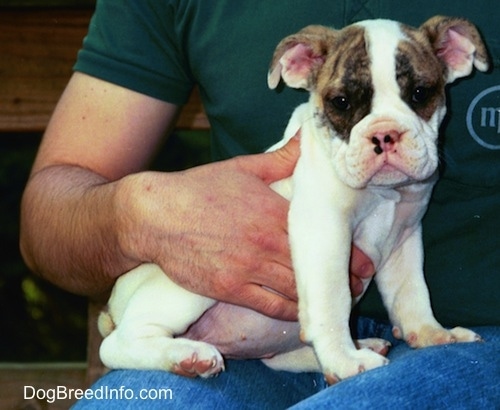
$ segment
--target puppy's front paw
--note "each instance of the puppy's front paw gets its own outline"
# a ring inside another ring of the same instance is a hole
[[[169,370],[174,373],[182,376],[193,377],[199,376],[205,378],[215,375],[221,371],[224,371],[224,364],[223,359],[219,351],[213,346],[206,343],[186,340],[183,340],[183,345],[178,344],[170,359],[172,364]],[[180,342],[181,339],[176,339],[176,342]]]
[[[451,328],[450,332],[454,337],[457,342],[483,342],[483,340],[481,336],[471,330],[461,327],[456,327],[452,329]]]
[[[330,365],[323,366],[323,370],[326,381],[331,385],[341,380],[372,369],[389,364],[389,360],[377,353],[369,349],[364,348],[359,350],[355,350],[346,355],[332,357],[332,364]]]
[[[406,342],[412,347],[419,348],[436,345],[460,342],[477,342],[482,341],[482,338],[474,332],[468,329],[460,327],[456,327],[450,330],[448,330],[439,326],[423,326],[417,331],[410,331],[405,337]],[[400,337],[401,333],[399,329],[394,329],[394,334],[396,337]]]

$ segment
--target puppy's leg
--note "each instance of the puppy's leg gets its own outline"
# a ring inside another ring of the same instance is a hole
[[[262,359],[263,363],[275,370],[295,372],[320,372],[321,368],[312,347],[308,346],[303,347],[289,352],[283,353],[267,359]]]
[[[389,313],[390,318],[394,326],[394,337],[403,338],[411,347],[419,347],[456,342],[472,342],[481,340],[480,336],[470,330],[459,327],[449,330],[443,328],[434,317],[431,307],[429,294],[423,274],[423,248],[421,238],[421,227],[418,227],[392,255],[385,265],[374,277]]]
[[[388,363],[387,359],[368,349],[357,350],[351,337],[348,325],[352,303],[348,276],[351,247],[350,205],[355,200],[353,191],[335,179],[329,162],[328,149],[322,146],[322,142],[311,139],[312,131],[302,129],[301,154],[293,175],[294,191],[290,206],[289,217],[289,227],[293,264],[295,270],[299,300],[299,317],[303,341],[311,343],[327,380],[333,382]]]
[[[106,313],[112,318],[115,327],[105,338],[100,349],[100,355],[103,362],[109,368],[155,369],[171,371],[183,375],[208,377],[224,369],[222,357],[215,347],[206,343],[180,338],[175,339],[174,335],[181,334],[209,308],[215,303],[212,299],[193,294],[172,282],[157,265],[145,264],[125,274],[117,281],[108,305],[110,310]]]
[[[321,367],[319,364],[313,348],[309,346],[305,346],[296,350],[277,355],[271,358],[262,360],[266,365],[273,369],[294,372],[317,372],[321,371]],[[364,349],[368,349],[384,356],[387,355],[390,345],[388,341],[376,338],[371,338],[354,341],[355,345],[358,350]]]

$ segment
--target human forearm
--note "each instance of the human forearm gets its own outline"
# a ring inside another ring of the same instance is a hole
[[[116,204],[116,195],[130,175],[144,170],[172,125],[179,107],[77,72],[72,77],[61,98],[48,125],[34,164],[31,178],[26,188],[22,206],[21,247],[26,261],[36,272],[60,286],[71,291],[83,294],[96,294],[109,289],[117,276],[140,262],[130,259],[122,253],[118,241],[118,213],[113,209]]]
[[[49,167],[39,171],[32,176],[26,188],[22,203],[21,232],[21,249],[24,257],[30,268],[48,280],[69,291],[80,294],[96,296],[109,290],[117,276],[138,264],[121,253],[118,237],[119,227],[118,216],[115,211],[117,190],[119,182],[110,182],[93,172],[75,166],[63,165]]]
[[[277,177],[287,175],[293,167],[293,158],[298,147],[297,141],[284,151],[209,165],[178,173],[139,172],[112,182],[82,167],[62,166],[37,167],[27,187],[22,206],[22,249],[28,264],[43,277],[72,292],[95,295],[109,289],[116,277],[142,262],[156,262],[177,282],[201,294],[248,305],[255,306],[261,298],[269,313],[281,317],[283,310],[275,293],[265,291],[263,286],[294,298],[293,275],[290,268],[286,227],[287,201],[271,190],[267,184]],[[257,171],[267,175],[256,175],[254,169],[264,169],[284,162],[276,176],[270,171]],[[288,317],[294,315],[295,303],[284,301]]]

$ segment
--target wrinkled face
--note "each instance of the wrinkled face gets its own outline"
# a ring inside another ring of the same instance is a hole
[[[338,33],[337,42],[318,73],[314,96],[321,124],[331,129],[333,150],[332,162],[340,178],[348,185],[359,189],[368,185],[393,186],[427,179],[434,173],[438,165],[437,142],[438,129],[445,113],[445,69],[433,52],[428,42],[418,31],[394,22],[374,20],[348,27]]]

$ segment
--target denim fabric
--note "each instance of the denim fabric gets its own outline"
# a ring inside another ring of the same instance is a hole
[[[297,410],[326,408],[347,410],[352,409],[384,410],[394,408],[399,410],[404,409],[437,410],[441,409],[466,410],[478,409],[487,410],[500,409],[500,327],[475,327],[475,331],[483,336],[484,343],[451,344],[415,350],[410,348],[404,343],[398,342],[389,353],[390,364],[359,375],[341,382],[292,407]],[[374,336],[382,336],[387,330],[379,329]],[[378,327],[372,323],[370,327]]]
[[[236,361],[230,359],[226,364],[226,371],[216,377],[205,379],[190,379],[162,371],[119,370],[110,372],[91,387],[98,393],[102,388],[117,389],[115,397],[120,394],[119,390],[122,386],[122,399],[110,398],[79,401],[73,409],[160,409],[167,408],[189,410],[209,409],[284,409],[320,391],[326,387],[321,374],[298,374],[272,371],[259,360]],[[142,388],[155,393],[163,389],[170,389],[172,398],[149,400],[140,398]],[[127,400],[125,388],[134,398]]]
[[[328,408],[333,409],[385,409],[389,408],[408,409],[500,409],[500,327],[475,328],[485,339],[484,343],[446,345],[417,350],[410,349],[405,343],[393,339],[390,325],[370,319],[361,319],[357,327],[358,337],[382,337],[391,341],[394,345],[389,354],[391,363],[387,366],[366,372],[327,388],[321,374],[280,372],[271,370],[257,360],[239,361],[229,360],[226,364],[226,371],[218,376],[210,379],[190,379],[159,371],[116,370],[109,373],[91,387],[97,398],[79,401],[73,409],[161,409],[166,408],[197,409],[284,409],[297,404],[296,409]],[[161,389],[170,393],[163,398],[143,399],[139,395],[159,396]],[[111,388],[115,398],[110,399]]]

